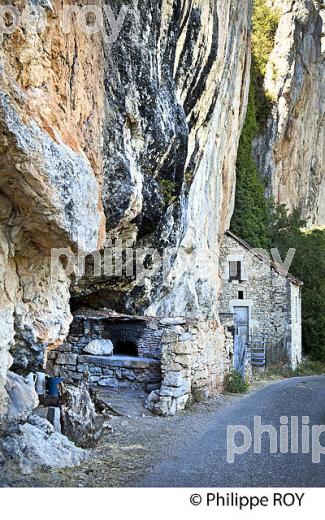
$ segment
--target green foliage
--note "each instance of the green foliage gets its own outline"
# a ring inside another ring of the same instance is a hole
[[[260,375],[259,377],[255,375],[254,378],[256,380],[271,380],[285,379],[295,377],[310,376],[317,375],[321,375],[325,374],[325,363],[323,362],[306,358],[295,370],[291,370],[287,365],[281,364],[275,365],[268,367],[265,373]]]
[[[297,367],[297,369],[292,372],[292,377],[308,376],[317,375],[321,375],[325,374],[325,367],[324,363],[307,359]]]
[[[260,133],[264,130],[266,123],[274,102],[272,95],[269,92],[265,91],[264,84],[266,69],[269,58],[274,46],[276,32],[278,27],[280,16],[277,10],[269,8],[266,0],[253,0],[252,28],[252,60],[251,83],[251,90],[254,97],[256,126],[256,133]]]
[[[266,68],[269,58],[274,46],[275,35],[279,22],[279,13],[275,10],[270,8],[267,4],[266,0],[254,0],[254,4],[252,20],[252,83],[254,88],[254,92],[256,108],[256,119],[260,132],[264,128],[272,107],[274,101],[269,93],[264,90],[264,80],[266,72]]]
[[[291,378],[292,376],[292,370],[286,365],[282,363],[277,363],[279,364],[275,365],[268,366],[264,374],[261,374],[260,377],[261,380],[276,380],[284,378],[284,379]]]
[[[247,392],[249,388],[249,384],[245,381],[242,378],[241,374],[238,372],[234,370],[233,370],[227,375],[225,383],[225,391],[229,393],[239,394],[246,393],[248,393]]]
[[[263,85],[268,59],[274,45],[274,39],[279,19],[278,14],[269,8],[265,0],[254,0],[253,21],[252,48],[253,55],[251,81],[246,118],[239,145],[237,161],[237,178],[235,208],[231,226],[232,230],[255,247],[268,247],[269,243],[268,234],[268,228],[270,217],[270,204],[265,197],[265,184],[261,178],[252,153],[252,147],[253,139],[258,136],[264,128],[272,106],[272,100],[269,94],[265,92]]]
[[[256,68],[261,76],[265,77],[267,63],[274,46],[275,35],[279,24],[279,13],[275,10],[270,8],[265,0],[253,0],[252,31],[252,42],[253,52],[255,60]]]
[[[302,235],[302,231],[306,226],[306,221],[301,218],[299,209],[296,209],[290,214],[284,204],[276,206],[274,204],[270,209],[269,234],[269,238],[271,247],[276,247],[283,252],[283,248],[289,243],[299,243]],[[286,250],[287,253],[288,248]]]
[[[265,197],[265,186],[261,178],[252,154],[252,144],[253,138],[257,135],[258,127],[256,119],[255,100],[253,87],[250,91],[246,119],[240,140],[237,159],[237,170],[235,208],[231,226],[232,231],[247,241],[255,247],[268,247],[267,229],[269,216],[268,203]]]
[[[167,179],[160,179],[159,183],[160,183],[161,190],[166,204],[168,205],[172,203],[175,197],[176,184],[174,182]]]
[[[305,223],[300,217],[298,209],[290,215],[284,206],[280,206],[273,212],[273,220],[270,227],[270,238],[271,246],[277,248],[284,259],[290,247],[297,250],[291,267],[290,272],[302,280],[304,284],[302,291],[302,309],[303,343],[305,352],[309,354],[312,360],[325,361],[325,230],[319,229],[308,231],[303,229]]]

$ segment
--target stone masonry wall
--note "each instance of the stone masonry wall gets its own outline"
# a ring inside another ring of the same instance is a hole
[[[143,358],[131,358],[119,356],[102,356],[83,354],[60,352],[53,352],[48,356],[50,357],[47,367],[48,372],[55,376],[61,377],[68,382],[78,383],[85,372],[89,372],[90,376],[89,381],[92,386],[114,389],[123,389],[127,388],[136,390],[148,390],[159,387],[161,379],[160,363],[158,360]]]
[[[114,389],[123,388],[128,388],[148,390],[159,387],[161,379],[160,359],[162,346],[161,339],[162,332],[158,328],[154,322],[137,319],[131,320],[115,320],[77,316],[72,323],[67,341],[58,350],[54,350],[48,353],[47,370],[51,375],[63,377],[66,381],[75,382],[81,381],[83,372],[90,372],[90,384]],[[139,357],[130,357],[115,355],[114,350],[112,355],[91,355],[83,350],[93,340],[110,340],[115,348],[118,341],[132,341],[137,347]]]
[[[233,346],[232,336],[225,331],[216,321],[204,322],[190,322],[182,318],[169,318],[127,321],[118,321],[75,318],[67,342],[57,350],[48,353],[47,369],[50,374],[62,377],[69,381],[78,382],[86,370],[90,373],[90,382],[94,385],[115,389],[120,388],[140,388],[150,393],[146,406],[158,415],[172,415],[194,400],[199,401],[222,391],[224,378],[229,369]],[[87,355],[82,351],[93,339],[110,339],[114,342],[116,327],[137,344],[140,356],[145,353],[147,357],[106,356]]]
[[[110,339],[115,347],[116,341],[130,341],[135,343],[137,347],[139,357],[160,359],[161,353],[161,338],[162,332],[158,330],[155,320],[141,319],[131,319],[126,320],[97,318],[91,318],[76,316],[71,326],[68,341],[78,352],[92,340],[101,339]]]
[[[173,318],[159,320],[159,324],[163,329],[162,341],[163,345],[162,354],[162,384],[159,390],[154,391],[149,395],[146,406],[155,413],[161,415],[173,415],[184,408],[194,400],[199,401],[203,400],[222,391],[225,376],[229,370],[233,344],[232,336],[225,333],[224,327],[220,327],[216,321],[204,322],[194,322],[188,323],[184,320]]]

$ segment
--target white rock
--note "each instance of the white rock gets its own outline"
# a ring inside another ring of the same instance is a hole
[[[103,355],[107,356],[112,355],[113,351],[113,343],[109,340],[95,340],[91,342],[84,348],[83,352],[88,354],[97,355]]]
[[[4,455],[4,459],[16,461],[20,465],[21,471],[25,474],[30,473],[39,467],[60,468],[77,466],[86,459],[88,454],[87,451],[77,447],[66,437],[54,431],[53,426],[47,421],[35,415],[30,417],[29,422],[19,426],[16,432],[4,438],[0,441],[0,448]]]
[[[166,373],[164,377],[163,384],[166,386],[177,387],[181,387],[183,383],[183,380],[182,373],[178,371],[171,371]]]
[[[20,421],[25,421],[32,412],[38,405],[39,401],[35,388],[27,384],[24,379],[20,376],[11,372],[8,372],[6,385],[5,387],[7,398],[7,406],[6,413],[1,417],[0,430],[13,425]]]
[[[268,181],[268,190],[274,197],[276,203],[285,204],[289,210],[299,208],[309,227],[325,225],[325,199],[324,152],[325,135],[324,114],[325,108],[324,85],[325,80],[324,43],[325,11],[318,6],[315,10],[316,2],[301,0],[286,2],[278,0],[278,7],[282,12],[275,39],[275,43],[266,68],[265,89],[274,101],[273,110],[264,133],[255,140],[254,153],[262,177]]]

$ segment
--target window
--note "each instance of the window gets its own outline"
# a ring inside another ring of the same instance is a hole
[[[244,300],[244,291],[239,291],[238,294],[238,299],[240,300]]]
[[[239,261],[230,261],[229,264],[229,281],[238,280],[240,281],[241,279],[241,270],[242,272],[241,262]]]

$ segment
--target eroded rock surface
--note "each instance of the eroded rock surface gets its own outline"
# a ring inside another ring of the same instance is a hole
[[[111,429],[107,421],[108,416],[104,414],[98,414],[94,403],[89,392],[89,388],[85,379],[76,387],[69,385],[61,385],[62,402],[61,415],[62,432],[79,446],[86,447],[91,447],[97,442],[103,433]]]
[[[17,427],[15,432],[0,439],[0,451],[5,461],[2,468],[1,481],[9,472],[9,476],[17,465],[22,474],[30,474],[35,470],[41,468],[60,468],[77,466],[87,458],[88,454],[85,450],[77,447],[64,436],[56,432],[51,424],[37,415],[32,415],[27,422]]]
[[[108,239],[128,240],[138,248],[153,248],[161,254],[168,248],[164,277],[161,269],[146,274],[141,280],[86,276],[74,287],[77,304],[104,307],[108,304],[118,311],[163,316],[185,316],[205,319],[215,317],[219,284],[218,261],[219,241],[230,222],[234,197],[237,147],[245,112],[249,82],[250,52],[249,30],[251,1],[238,2],[199,0],[181,2],[164,0],[155,3],[144,1],[131,6],[117,43],[105,50],[104,177],[103,202],[107,219]],[[112,1],[112,5],[117,11],[119,2]]]
[[[70,278],[61,271],[54,277],[51,267],[52,248],[69,248],[89,252],[101,247],[103,240],[104,218],[101,200],[102,159],[99,151],[102,113],[102,65],[101,46],[97,36],[88,38],[77,27],[73,19],[69,34],[63,34],[59,27],[62,4],[56,0],[51,3],[43,3],[48,17],[48,25],[44,31],[31,33],[19,28],[11,35],[4,35],[0,53],[1,68],[0,83],[0,337],[0,421],[3,425],[10,410],[10,390],[11,380],[7,370],[11,367],[24,374],[43,365],[45,351],[62,343],[67,334],[71,320],[69,301]],[[16,410],[15,421],[26,420],[25,407]],[[10,4],[20,10],[35,2],[15,1]]]
[[[325,226],[325,89],[325,39],[324,35],[325,19],[325,3],[309,0],[288,0],[271,2],[281,14],[273,51],[268,62],[265,87],[274,102],[274,108],[265,133],[256,143],[255,154],[260,171],[269,181],[269,194],[273,195],[276,202],[286,204],[289,209],[298,208],[310,226]]]

